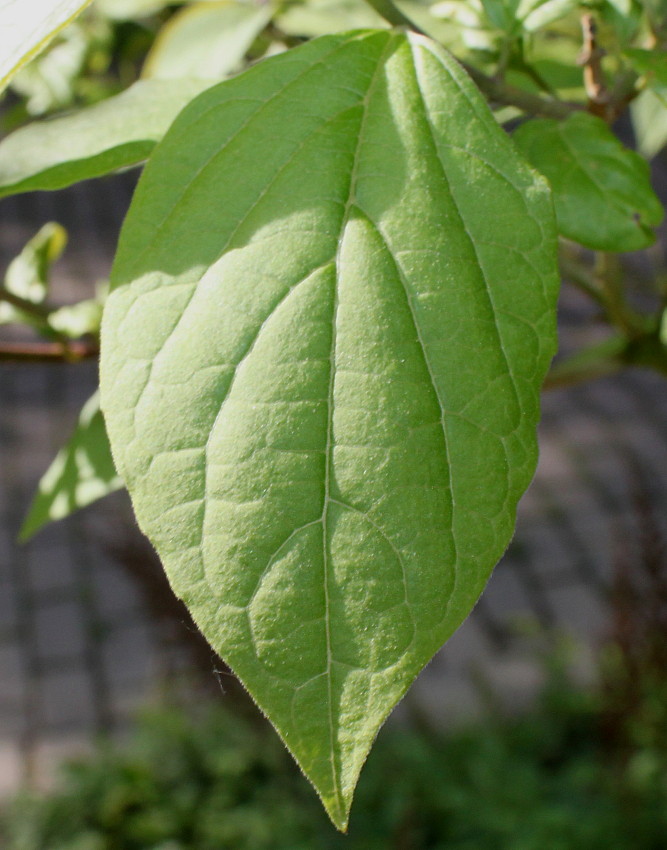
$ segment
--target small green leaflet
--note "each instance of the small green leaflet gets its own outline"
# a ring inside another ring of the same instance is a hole
[[[203,633],[241,678],[316,788],[335,825],[345,830],[357,777],[379,728],[424,665],[469,613],[513,532],[516,504],[534,472],[540,387],[555,347],[556,258],[551,203],[545,181],[525,165],[495,122],[478,91],[449,54],[426,38],[389,30],[322,37],[264,62],[202,94],[182,112],[146,166],[121,236],[102,328],[101,396],[114,458],[132,497],[139,524],[156,546],[176,594],[185,600]]]
[[[99,408],[99,396],[96,392],[83,407],[75,430],[69,442],[62,448],[41,480],[30,510],[20,533],[21,540],[26,540],[51,521],[62,519],[77,510],[122,487],[122,482],[115,471],[103,418]]]
[[[48,324],[55,332],[71,339],[77,339],[87,334],[94,335],[99,335],[103,306],[101,298],[91,298],[55,309],[48,315]]]
[[[167,81],[155,80],[138,82],[119,95],[62,117],[32,123],[16,131],[0,142],[0,197],[35,190],[55,190],[141,162],[147,157],[183,106],[210,85],[212,81],[184,79]]]
[[[48,295],[49,279],[51,266],[61,255],[67,243],[67,233],[63,227],[55,222],[49,222],[41,227],[39,231],[28,241],[18,256],[11,261],[5,274],[4,286],[7,291],[33,304],[42,304]],[[45,312],[43,316],[37,316],[0,299],[0,325],[15,323],[32,324],[43,330],[48,320]]]
[[[4,0],[0,5],[0,92],[5,89],[14,74],[49,43],[53,37],[81,12],[92,0],[31,0]]]
[[[652,189],[648,165],[642,158],[622,144],[600,118],[583,112],[573,114],[563,122],[547,119],[532,119],[520,127],[514,134],[516,144],[532,164],[548,178],[552,187],[559,231],[564,236],[592,249],[619,252],[628,252],[645,248],[655,241],[654,229],[661,221],[664,213],[661,203]]]

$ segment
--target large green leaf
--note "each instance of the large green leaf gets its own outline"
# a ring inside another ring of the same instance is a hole
[[[534,472],[540,385],[554,350],[556,289],[554,230],[547,184],[523,164],[470,81],[450,56],[429,40],[388,30],[325,37],[266,61],[203,94],[185,109],[150,159],[124,226],[103,321],[101,372],[102,403],[117,466],[129,488],[140,525],[155,544],[173,585],[208,639],[238,674],[316,787],[333,821],[344,829],[357,776],[379,727],[421,668],[467,616],[512,534],[517,501]]]
[[[83,407],[76,428],[69,442],[62,448],[41,480],[28,515],[25,520],[19,536],[25,541],[49,522],[63,518],[123,486],[114,467],[105,426],[99,407],[99,396],[96,392]]]
[[[0,5],[0,92],[5,88],[14,74],[48,44],[50,40],[83,10],[92,0],[4,0]]]
[[[0,143],[0,196],[36,190],[54,190],[125,167],[137,164],[147,157],[183,106],[204,89],[211,85],[211,81],[186,79],[182,80],[138,82],[122,93],[98,104],[60,118],[32,123],[14,132]]]
[[[621,252],[643,249],[655,241],[654,228],[662,221],[663,209],[651,186],[649,168],[642,158],[625,147],[614,135],[603,120],[584,112],[571,115],[566,121],[560,122],[550,119],[531,119],[515,132],[514,139],[529,161],[547,177],[552,186],[559,230],[566,237],[593,249]]]
[[[168,79],[184,77],[219,79],[233,71],[237,70],[250,46],[272,17],[274,7],[269,3],[254,3],[237,0],[225,0],[215,3],[200,2],[177,13],[160,32],[147,58],[143,73],[145,77]]]

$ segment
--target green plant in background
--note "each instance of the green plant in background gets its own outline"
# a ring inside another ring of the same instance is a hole
[[[102,300],[101,416],[96,395],[86,406],[73,439],[46,475],[25,526],[25,535],[125,483],[141,526],[156,547],[176,593],[185,600],[203,633],[244,682],[315,786],[333,822],[344,830],[359,772],[380,726],[425,663],[467,616],[513,532],[516,504],[535,470],[539,396],[554,350],[558,279],[556,234],[560,234],[562,273],[598,304],[611,331],[605,343],[556,364],[547,383],[573,382],[635,364],[667,372],[665,267],[654,263],[652,312],[636,311],[616,253],[649,248],[663,213],[645,160],[622,144],[609,126],[630,106],[641,153],[656,153],[665,141],[665,3],[477,0],[435,3],[335,0],[294,3],[199,2],[171,10],[167,2],[95,2],[79,21],[108,33],[100,73],[108,77],[114,56],[127,90],[66,115],[20,128],[0,143],[0,193],[54,189],[149,160],[123,227],[107,298],[62,312],[46,307],[46,261],[36,290],[8,276],[0,296],[49,341],[4,350],[4,357],[96,357]],[[53,24],[1,51],[6,80],[43,39],[83,5],[53,1]],[[83,61],[72,64],[70,101],[115,90],[78,82],[92,78]],[[29,12],[15,1],[0,11],[0,23],[21,29]],[[153,44],[136,82],[136,41]],[[55,42],[39,60],[44,67],[64,42]]]
[[[344,837],[335,834],[270,730],[219,707],[192,721],[177,712],[146,715],[129,747],[104,747],[94,757],[69,765],[57,790],[45,796],[25,794],[6,811],[0,823],[0,835],[7,850],[241,850],[474,850],[609,850],[646,850],[662,846],[667,825],[667,751],[654,744],[641,752],[654,763],[651,782],[637,782],[637,768],[631,764],[614,774],[608,768],[619,752],[598,735],[605,716],[605,700],[573,691],[561,676],[553,676],[538,707],[520,719],[487,718],[446,734],[426,728],[410,731],[395,726],[383,731],[360,782],[352,834]],[[635,734],[650,727],[638,725]]]

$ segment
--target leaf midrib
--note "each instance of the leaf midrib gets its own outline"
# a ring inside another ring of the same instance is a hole
[[[325,604],[325,627],[327,658],[326,672],[330,753],[329,757],[332,775],[333,786],[338,808],[338,820],[344,821],[346,816],[346,806],[342,795],[335,756],[332,681],[331,671],[332,661],[329,573],[328,514],[331,501],[331,474],[333,463],[334,436],[333,428],[334,397],[336,372],[337,319],[339,304],[338,286],[340,257],[344,237],[356,197],[356,188],[361,150],[363,146],[368,113],[368,107],[376,87],[387,56],[394,48],[395,37],[388,38],[383,53],[379,58],[372,78],[369,83],[367,92],[361,103],[363,109],[350,177],[347,202],[342,218],[335,257],[334,296],[332,312],[332,337],[330,355],[330,369],[327,408],[327,441],[325,449],[325,473],[322,516],[321,514],[323,547],[323,573]]]

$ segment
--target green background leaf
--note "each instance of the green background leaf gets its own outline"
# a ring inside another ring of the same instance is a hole
[[[293,4],[285,5],[277,15],[276,22],[282,31],[290,35],[315,37],[348,29],[372,27],[377,28],[388,25],[364,0],[304,0]]]
[[[648,159],[653,159],[667,144],[667,87],[657,87],[653,89],[648,89],[642,92],[630,105],[633,127],[636,137],[638,150]]]
[[[31,116],[38,116],[69,108],[76,98],[75,90],[91,54],[91,31],[78,19],[69,25],[53,39],[46,49],[18,71],[11,81],[12,92],[24,100],[26,113]]]
[[[661,203],[652,189],[648,166],[642,158],[625,147],[609,129],[605,122],[594,116],[583,112],[573,114],[563,122],[547,119],[531,119],[524,124],[513,134],[516,144],[532,164],[551,182],[559,231],[564,236],[590,248],[618,252],[627,252],[645,248],[655,241],[654,228],[661,222],[664,213]]]
[[[83,407],[76,428],[69,442],[62,448],[41,480],[36,494],[20,533],[21,540],[26,540],[49,522],[63,518],[110,493],[122,488],[123,484],[114,467],[103,417],[99,408],[99,396],[96,392]]]
[[[147,157],[181,109],[200,92],[211,85],[211,81],[187,80],[158,81],[140,81],[121,94],[95,105],[59,118],[32,123],[14,132],[0,143],[0,197],[35,190],[55,190],[141,162]]]
[[[219,79],[237,69],[255,39],[268,23],[274,13],[271,3],[260,4],[235,0],[215,3],[200,3],[180,11],[160,32],[146,60],[143,75],[150,78],[172,79],[181,77]]]
[[[314,784],[335,824],[344,829],[357,777],[380,725],[426,662],[467,616],[513,532],[516,503],[535,470],[539,389],[555,347],[555,236],[547,184],[521,161],[474,87],[452,58],[426,38],[381,31],[325,37],[264,62],[203,94],[185,109],[150,159],[123,229],[103,321],[101,371],[102,400],[115,459],[133,499],[138,521],[158,550],[176,593],[184,599],[204,634],[238,674]]]
[[[0,5],[0,92],[5,89],[13,75],[48,44],[51,39],[82,11],[92,0],[23,0],[5,0]]]

